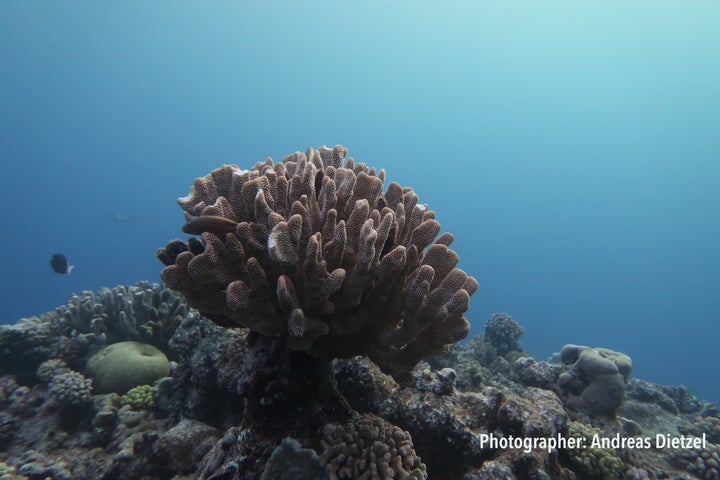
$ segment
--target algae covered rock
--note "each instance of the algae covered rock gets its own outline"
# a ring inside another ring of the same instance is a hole
[[[107,393],[114,392],[120,394],[124,394],[133,387],[151,384],[160,378],[168,376],[169,372],[169,363],[167,357],[158,349],[151,345],[132,341],[114,343],[104,348],[91,357],[87,364],[87,371],[94,379],[95,393]]]

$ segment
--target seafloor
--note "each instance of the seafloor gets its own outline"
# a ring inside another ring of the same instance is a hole
[[[468,480],[485,479],[720,479],[720,420],[717,405],[697,400],[685,387],[659,385],[631,377],[631,360],[620,352],[580,346],[564,346],[555,363],[534,359],[518,346],[523,330],[508,314],[493,315],[480,335],[418,365],[409,384],[402,387],[363,356],[321,363],[287,348],[282,341],[236,329],[221,328],[187,307],[181,295],[158,285],[145,282],[73,296],[66,306],[0,328],[0,479],[14,479],[408,479]],[[549,448],[543,443],[555,438],[578,439],[574,448]],[[605,448],[591,443],[604,438],[616,442]],[[499,444],[487,444],[491,435]]]

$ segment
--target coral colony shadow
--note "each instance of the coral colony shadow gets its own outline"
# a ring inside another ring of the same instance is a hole
[[[456,267],[459,261],[433,212],[410,189],[391,182],[383,192],[384,173],[351,160],[342,146],[292,154],[277,163],[267,160],[246,171],[228,164],[195,181],[189,196],[178,200],[186,215],[187,241],[174,240],[158,252],[167,286],[144,282],[76,295],[56,310],[0,327],[0,476],[3,480],[52,479],[276,479],[348,480],[355,479],[522,480],[720,478],[720,417],[717,405],[698,401],[685,387],[663,386],[631,378],[632,360],[622,353],[598,347],[565,345],[555,362],[538,361],[520,348],[523,329],[508,313],[493,314],[482,333],[460,346],[470,327],[464,315],[478,283]]]

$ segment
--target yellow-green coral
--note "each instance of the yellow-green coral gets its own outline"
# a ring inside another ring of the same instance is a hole
[[[606,448],[592,447],[593,439],[603,437],[604,433],[599,429],[593,427],[579,422],[570,422],[569,427],[569,437],[580,438],[585,440],[576,448],[569,448],[567,451],[570,460],[586,473],[590,475],[597,475],[607,480],[619,478],[618,477],[623,468],[623,463],[613,448]]]
[[[17,467],[8,464],[3,461],[0,461],[0,480],[26,480],[29,478],[25,476],[17,474]]]
[[[143,409],[150,410],[155,408],[155,402],[153,397],[152,386],[148,385],[142,385],[131,388],[125,395],[121,396],[121,404],[130,405],[133,409],[138,410]]]
[[[16,472],[16,468],[13,466],[9,465],[2,461],[0,461],[0,477],[5,476],[3,475],[14,473]]]

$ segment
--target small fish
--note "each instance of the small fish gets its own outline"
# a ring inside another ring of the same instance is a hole
[[[74,267],[74,266],[70,264],[66,256],[62,254],[58,253],[52,256],[51,259],[50,264],[54,272],[60,274],[70,274]]]
[[[129,223],[135,221],[137,218],[137,216],[131,216],[121,213],[112,213],[111,216],[112,221],[116,223]]]
[[[225,217],[209,215],[195,216],[186,215],[186,223],[182,228],[182,232],[194,235],[199,235],[205,232],[209,232],[218,235],[222,235],[235,232],[235,229],[238,223]]]

